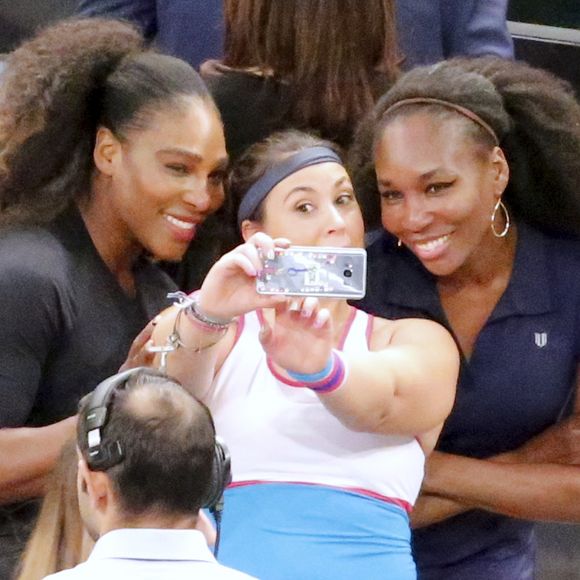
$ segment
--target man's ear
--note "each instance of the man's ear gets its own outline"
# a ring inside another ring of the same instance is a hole
[[[256,221],[247,219],[242,222],[241,227],[241,234],[245,242],[253,235],[258,232],[263,231],[260,223]]]
[[[121,154],[121,143],[109,129],[104,127],[98,127],[93,154],[94,161],[96,166],[100,172],[108,176],[113,174],[116,162]]]
[[[509,177],[510,173],[508,164],[503,151],[501,148],[496,146],[492,152],[491,161],[494,172],[493,180],[494,194],[497,199],[500,199],[504,192],[509,181]]]
[[[92,508],[98,511],[104,511],[110,499],[110,481],[106,473],[97,471],[91,471],[84,458],[80,458],[78,465],[78,486],[79,492],[87,494]]]

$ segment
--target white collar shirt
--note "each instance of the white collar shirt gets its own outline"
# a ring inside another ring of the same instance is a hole
[[[44,580],[126,580],[132,578],[143,580],[163,579],[182,580],[194,578],[198,580],[214,579],[219,580],[253,580],[251,576],[219,564],[210,551],[202,533],[196,530],[154,529],[137,528],[139,529],[119,529],[108,532],[97,541],[87,561],[71,569],[47,576]]]

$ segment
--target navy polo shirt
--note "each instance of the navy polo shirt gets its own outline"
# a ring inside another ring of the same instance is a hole
[[[446,423],[437,447],[440,451],[478,458],[483,458],[514,449],[569,414],[574,400],[575,377],[580,358],[580,242],[552,238],[524,224],[519,224],[514,268],[509,284],[477,339],[470,360],[463,357],[454,409]],[[414,532],[414,549],[422,578],[489,578],[490,569],[498,570],[499,578],[527,578],[531,571],[533,556],[532,524],[488,512],[472,511]],[[435,279],[407,249],[397,247],[388,235],[384,234],[369,246],[369,277],[366,297],[361,304],[361,308],[386,318],[424,317],[435,320],[451,330],[440,302]],[[457,575],[452,575],[448,566],[458,566]],[[465,574],[459,572],[463,565]]]

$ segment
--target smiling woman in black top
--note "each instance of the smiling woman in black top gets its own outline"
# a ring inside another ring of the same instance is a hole
[[[0,542],[0,577],[7,578],[26,534],[23,526],[34,518],[34,506],[22,501],[42,495],[44,479],[52,467],[64,440],[73,434],[77,400],[105,377],[117,371],[138,331],[164,304],[166,292],[174,286],[150,259],[179,260],[194,237],[198,225],[223,202],[222,177],[227,160],[220,117],[202,81],[189,65],[179,60],[144,50],[141,36],[130,25],[102,20],[77,20],[54,25],[10,55],[0,89],[0,371]]]

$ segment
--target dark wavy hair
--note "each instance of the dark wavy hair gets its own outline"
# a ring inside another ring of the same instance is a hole
[[[376,99],[397,76],[399,55],[397,47],[393,0],[366,0],[363,7],[359,0],[225,0],[225,65],[236,68],[256,68],[272,73],[275,79],[285,83],[290,91],[292,118],[295,128],[316,128],[323,135],[344,144],[351,141],[353,129],[361,118],[372,106]]]
[[[72,202],[90,194],[92,174],[94,170],[93,153],[96,132],[99,126],[108,127],[118,138],[124,138],[128,130],[146,127],[151,112],[166,104],[176,106],[183,95],[211,99],[201,78],[188,64],[178,59],[145,50],[142,36],[131,24],[104,19],[71,19],[49,27],[8,56],[0,87],[0,224],[47,222],[68,207]]]
[[[408,104],[387,113],[390,107],[402,100],[417,97],[431,97],[451,102],[471,110],[491,126],[497,135],[510,167],[510,180],[503,198],[515,217],[549,233],[576,236],[580,235],[580,107],[569,84],[546,71],[534,68],[524,63],[489,57],[474,59],[455,59],[429,67],[419,67],[406,74],[384,95],[358,128],[355,141],[349,153],[348,163],[360,199],[367,224],[372,227],[380,223],[379,198],[373,161],[375,144],[387,124],[395,118],[415,112],[420,108],[439,118],[453,118],[464,125],[466,136],[475,144],[492,148],[494,144],[485,130],[475,123],[445,107],[434,104]]]

